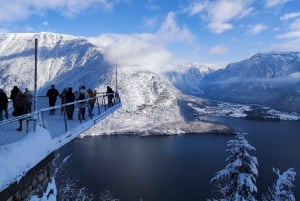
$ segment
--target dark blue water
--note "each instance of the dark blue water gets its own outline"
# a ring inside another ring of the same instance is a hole
[[[143,137],[127,135],[88,137],[76,140],[59,150],[60,158],[72,155],[63,167],[62,165],[60,175],[56,178],[57,188],[66,190],[66,181],[75,183],[76,188],[73,193],[78,193],[79,189],[85,188],[85,193],[93,196],[94,200],[99,200],[99,195],[107,190],[112,193],[113,197],[125,201],[141,200],[146,201],[162,201],[205,200],[211,196],[210,189],[210,180],[218,170],[222,169],[225,165],[226,154],[225,150],[227,141],[234,136],[201,134],[197,135],[163,136],[155,136]],[[260,194],[265,191],[267,186],[271,186],[276,177],[271,168],[276,167],[282,170],[292,167],[300,173],[300,121],[262,122],[230,118],[222,118],[217,120],[231,125],[240,131],[248,133],[247,138],[250,144],[256,147],[257,151],[252,153],[259,159],[259,175],[257,182]],[[300,179],[296,179],[295,199],[300,198]]]

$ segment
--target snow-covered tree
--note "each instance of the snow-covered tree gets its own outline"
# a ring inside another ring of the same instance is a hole
[[[267,193],[266,194],[262,196],[262,200],[265,201],[295,201],[295,198],[293,194],[292,189],[294,187],[293,183],[295,179],[296,173],[294,169],[292,168],[290,168],[286,171],[281,174],[280,175],[280,170],[276,168],[273,168],[273,171],[278,177],[277,181],[273,184],[272,188],[269,188]]]
[[[233,201],[252,201],[256,200],[255,195],[257,192],[256,182],[256,178],[258,175],[258,168],[257,170],[258,163],[256,157],[252,156],[247,152],[252,151],[256,149],[250,145],[244,135],[240,133],[236,135],[236,139],[230,140],[228,142],[226,151],[229,155],[226,160],[227,164],[225,168],[217,172],[215,176],[211,179],[211,183],[213,186],[213,196],[212,200]]]

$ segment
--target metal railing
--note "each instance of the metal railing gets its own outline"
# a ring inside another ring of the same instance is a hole
[[[43,127],[47,129],[47,120],[48,122],[48,127],[51,126],[49,122],[51,120],[49,116],[50,110],[57,110],[61,111],[59,117],[60,120],[63,119],[64,129],[65,132],[72,128],[71,122],[78,121],[83,124],[83,119],[80,118],[72,120],[68,119],[66,110],[67,106],[74,105],[74,117],[77,111],[79,114],[79,105],[84,103],[85,111],[87,118],[92,119],[100,115],[104,112],[121,102],[119,95],[115,92],[110,94],[104,92],[102,93],[97,93],[96,97],[93,97],[82,100],[78,100],[70,103],[59,104],[57,99],[56,105],[52,107],[48,107],[48,98],[45,96],[38,96],[37,107],[37,111],[27,114],[15,117],[11,116],[7,119],[0,121],[0,138],[2,132],[17,132],[15,128],[19,123],[19,121],[22,121],[23,126],[26,133],[34,131],[34,133],[37,123]],[[89,101],[95,100],[95,103],[93,109],[90,106]],[[110,104],[109,98],[112,94],[113,96]],[[11,114],[11,108],[9,113]]]

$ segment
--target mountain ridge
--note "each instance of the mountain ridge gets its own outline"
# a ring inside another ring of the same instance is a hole
[[[169,79],[180,89],[183,93],[190,94],[205,98],[223,101],[250,104],[260,104],[276,108],[277,109],[290,112],[300,112],[300,52],[271,52],[267,53],[259,53],[241,61],[228,64],[225,68],[219,69],[208,73],[202,74],[196,78],[189,79],[189,75],[187,73],[175,80]],[[183,76],[185,80],[192,81],[190,82],[184,82],[182,78]],[[190,84],[194,86],[194,88],[189,88]]]
[[[111,65],[105,61],[103,55],[98,47],[93,45],[83,38],[77,38],[73,36],[50,33],[30,33],[21,34],[1,34],[0,39],[1,48],[0,53],[1,56],[0,65],[3,66],[0,73],[7,78],[5,81],[7,83],[0,82],[1,87],[8,91],[15,85],[22,85],[32,89],[34,85],[32,77],[33,78],[35,46],[34,40],[38,38],[38,60],[37,67],[38,78],[37,82],[40,93],[44,93],[51,84],[54,83],[60,86],[66,85],[71,78],[76,80],[79,83],[96,87],[100,82],[93,84],[85,77],[93,76],[97,76],[101,77],[112,70]],[[18,75],[18,80],[15,79],[16,72]],[[8,67],[10,68],[10,72],[8,71]],[[96,70],[92,68],[97,68]],[[70,74],[73,70],[74,72]]]

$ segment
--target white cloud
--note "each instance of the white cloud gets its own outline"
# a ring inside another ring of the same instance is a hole
[[[154,16],[156,17],[148,18],[144,18],[144,20],[143,21],[145,26],[148,27],[153,27],[157,24],[158,18],[159,17]]]
[[[300,32],[300,18],[298,18],[294,20],[290,25],[290,29],[293,30],[299,30]]]
[[[280,5],[282,5],[292,0],[265,0],[264,3],[265,3],[265,7],[270,8]]]
[[[5,28],[1,28],[0,26],[0,33],[9,33],[9,30]]]
[[[287,39],[300,38],[300,18],[295,19],[292,23],[291,23],[289,27],[289,31],[285,33],[277,35],[276,37],[279,39]]]
[[[190,16],[191,14],[191,16],[199,14],[207,7],[208,3],[209,2],[198,1],[200,2],[195,1],[194,2],[190,2],[192,3],[185,9],[187,13],[188,12]]]
[[[192,1],[186,10],[187,10],[190,15],[202,14],[206,13],[206,17],[205,17],[208,22],[208,28],[214,33],[220,34],[235,27],[231,21],[238,19],[248,16],[254,9],[250,6],[251,0],[219,0],[217,1]]]
[[[138,68],[151,70],[157,72],[162,72],[169,69],[174,67],[170,64],[173,62],[173,55],[170,50],[167,49],[167,45],[180,41],[190,43],[195,37],[190,33],[188,29],[179,27],[175,19],[175,13],[169,13],[159,29],[156,33],[152,34],[134,34],[130,35],[112,34],[105,34],[95,38],[90,38],[90,41],[103,49],[105,53],[105,57],[109,62],[114,63],[117,55],[119,65],[124,68],[128,67],[132,68],[133,66]]]
[[[267,26],[262,24],[255,24],[257,25],[250,26],[250,34],[254,35],[258,34],[264,30],[267,29]]]
[[[300,12],[291,12],[293,13],[288,13],[284,15],[281,17],[280,16],[280,20],[287,20],[296,18],[300,16]]]
[[[272,44],[271,47],[276,50],[295,51],[300,51],[300,18],[296,18],[295,20],[296,15],[295,14],[293,15],[288,15],[283,19],[291,19],[295,19],[290,23],[290,24],[287,31],[284,33],[276,35],[276,38],[284,40],[283,42],[280,42]]]
[[[220,34],[224,32],[233,28],[234,27],[230,24],[225,22],[219,21],[212,21],[214,22],[210,22],[208,26],[211,31],[217,34]]]
[[[209,53],[215,55],[219,55],[223,54],[227,52],[227,48],[224,46],[215,46],[211,48],[210,47]]]
[[[42,15],[46,10],[55,10],[59,11],[63,15],[68,16],[72,16],[87,8],[94,7],[105,10],[111,10],[115,4],[119,2],[118,0],[84,0],[86,1],[78,0],[42,0],[44,1],[38,0],[17,0],[12,3],[11,1],[0,1],[0,22],[7,22],[25,19],[30,16],[36,14]]]
[[[271,49],[281,51],[300,51],[300,38],[295,39],[291,40],[290,40],[286,42],[279,43],[275,43],[271,44]],[[299,35],[300,37],[300,32]]]
[[[152,11],[159,10],[162,8],[158,5],[146,5],[146,7],[147,9]]]
[[[49,26],[49,22],[47,21],[45,21],[41,24],[44,26]]]
[[[300,30],[298,31],[291,31],[283,34],[277,35],[277,38],[280,39],[285,39],[296,38],[300,38]]]
[[[13,3],[9,1],[0,1],[0,22],[7,21],[12,21],[21,19],[26,18],[30,15],[30,13],[29,9],[26,8],[25,3],[20,2],[18,3]]]
[[[169,12],[165,20],[162,24],[158,32],[156,34],[160,37],[157,37],[158,40],[163,41],[168,41],[166,42],[175,41],[185,41],[192,42],[194,39],[195,38],[188,28],[184,27],[183,28],[179,27],[176,21],[176,16],[174,12]]]
[[[128,68],[136,67],[142,69],[146,69],[151,70],[155,72],[160,72],[165,70],[169,67],[172,60],[172,54],[166,49],[162,46],[158,44],[152,42],[155,37],[156,36],[149,34],[129,35],[111,34],[105,34],[95,38],[91,38],[90,41],[103,49],[105,53],[105,59],[111,63],[115,63],[116,58],[117,56],[119,66],[122,68]],[[166,69],[162,69],[163,66]]]

